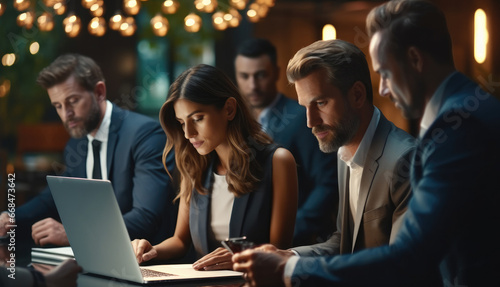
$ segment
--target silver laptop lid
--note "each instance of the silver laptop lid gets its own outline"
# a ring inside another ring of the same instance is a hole
[[[110,181],[106,180],[96,180],[51,176],[47,176],[47,181],[76,259],[85,272],[96,274],[142,283],[143,279],[131,245],[130,239]]]

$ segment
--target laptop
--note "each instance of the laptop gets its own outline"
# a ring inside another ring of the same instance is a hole
[[[136,260],[128,233],[111,184],[110,180],[101,180],[74,178],[55,176],[47,176],[47,181],[49,186],[76,260],[86,273],[94,274],[144,284],[162,282],[167,282],[193,280],[203,280],[227,278],[242,278],[242,273],[230,270],[208,271],[198,271],[193,269],[190,264],[153,265],[145,267],[140,267]]]

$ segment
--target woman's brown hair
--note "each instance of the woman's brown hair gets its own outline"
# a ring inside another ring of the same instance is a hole
[[[184,99],[199,104],[215,106],[218,110],[222,109],[229,98],[234,98],[238,104],[235,116],[228,124],[227,132],[228,142],[232,149],[229,158],[230,165],[226,175],[229,190],[237,196],[251,192],[258,180],[252,173],[252,166],[256,164],[254,159],[255,151],[263,146],[272,142],[271,138],[261,130],[260,124],[252,117],[245,101],[232,81],[220,70],[212,66],[201,64],[187,70],[178,77],[170,87],[167,98],[160,111],[160,122],[167,136],[163,157],[164,167],[167,155],[174,150],[177,169],[180,175],[180,191],[176,198],[184,197],[189,202],[193,188],[202,195],[208,191],[203,187],[203,174],[215,152],[201,156],[185,137],[181,124],[176,119],[174,105],[178,99]],[[167,171],[171,176],[171,171]]]

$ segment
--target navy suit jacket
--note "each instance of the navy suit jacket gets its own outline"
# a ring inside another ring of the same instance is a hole
[[[371,286],[490,286],[498,283],[500,250],[497,237],[491,233],[500,221],[500,214],[497,209],[500,201],[500,101],[485,92],[462,74],[458,73],[449,80],[444,92],[443,103],[438,116],[419,142],[412,165],[411,180],[413,195],[400,230],[392,245],[363,250],[355,254],[332,257],[299,258],[291,280],[303,286]]]
[[[295,246],[313,244],[327,239],[335,229],[335,225],[338,206],[337,153],[327,154],[321,152],[316,138],[306,124],[306,109],[293,100],[281,94],[281,98],[269,112],[269,124],[266,132],[272,137],[274,141],[290,151],[294,157],[297,164],[298,182],[298,211],[297,211],[293,245]]]
[[[171,235],[175,229],[176,207],[172,203],[175,193],[170,180],[162,164],[162,155],[166,140],[165,134],[159,123],[148,117],[122,109],[113,104],[108,140],[107,162],[108,178],[111,182],[128,231],[131,239],[140,238],[145,238],[155,243],[160,242]],[[37,196],[16,210],[16,223],[26,232],[30,232],[32,224],[42,219],[49,217],[60,220],[50,191],[48,187]],[[86,161],[88,145],[87,137],[77,139],[71,138],[65,147],[64,156],[66,169],[62,176],[86,178]],[[168,169],[172,171],[176,165],[172,154],[167,160]]]

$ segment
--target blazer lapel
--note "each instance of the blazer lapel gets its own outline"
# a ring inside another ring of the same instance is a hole
[[[83,138],[76,140],[76,144],[70,146],[71,153],[66,154],[66,158],[65,160],[66,166],[66,170],[71,174],[76,177],[85,178],[87,177],[86,167],[86,163],[88,151],[88,139],[85,135]],[[80,160],[84,162],[84,164],[80,164]]]
[[[351,217],[350,210],[349,199],[350,201],[349,192],[349,184],[350,177],[349,168],[343,161],[339,161],[339,175],[340,187],[342,192],[339,193],[339,202],[341,210],[342,221],[340,229],[342,235],[341,237],[340,250],[341,254],[349,253],[352,245],[352,230],[349,218]]]
[[[201,251],[197,250],[200,254],[209,254],[208,241],[208,220],[210,209],[210,193],[203,195],[193,190],[193,195],[191,199],[190,208],[190,229],[192,230],[191,234],[198,234],[198,237],[192,237],[193,245],[201,247]],[[212,188],[213,180],[213,175],[214,161],[212,160],[209,165],[207,169],[205,180],[203,185],[209,192]],[[195,218],[198,220],[191,220]]]
[[[457,71],[449,80],[443,92],[442,100],[440,108],[439,107],[438,117],[441,117],[445,111],[453,110],[455,104],[457,100],[462,100],[461,97],[463,96],[459,91],[464,88],[464,86],[472,82],[465,76]],[[418,137],[419,144],[417,145],[417,149],[413,156],[410,171],[410,179],[412,187],[416,187],[422,176],[422,164],[424,159],[422,158],[425,147],[422,143],[422,139],[427,137],[427,133],[431,129],[429,126],[429,130],[420,137]],[[417,162],[420,164],[413,164]]]
[[[107,156],[107,169],[108,177],[111,181],[112,179],[113,157],[115,150],[119,137],[119,133],[121,126],[123,122],[123,119],[128,111],[123,110],[117,106],[113,105],[110,124],[108,137]]]
[[[371,190],[371,187],[379,166],[378,159],[382,156],[385,145],[391,126],[391,125],[381,112],[379,121],[371,143],[363,169],[357,206],[357,210],[354,222],[354,226],[352,250],[353,252],[361,224],[367,198]]]

